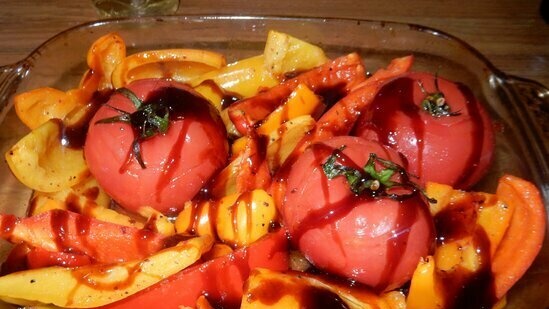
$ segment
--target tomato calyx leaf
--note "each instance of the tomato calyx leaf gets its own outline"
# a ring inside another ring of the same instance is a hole
[[[421,108],[432,116],[435,117],[453,116],[457,116],[461,114],[460,112],[453,112],[445,97],[444,93],[439,90],[438,82],[438,78],[439,77],[435,76],[435,85],[436,91],[431,93],[427,92],[424,87],[421,81],[418,81],[421,90],[425,95],[425,96],[421,103]]]
[[[374,153],[370,153],[369,158],[367,162],[362,169],[358,169],[338,163],[337,159],[341,158],[345,146],[335,149],[322,165],[323,172],[330,179],[341,176],[345,177],[351,191],[356,195],[362,196],[366,195],[375,198],[388,198],[399,201],[409,198],[418,193],[422,195],[429,203],[436,203],[435,199],[428,197],[423,189],[419,187],[416,183],[410,180],[410,176],[406,170],[401,166],[391,161],[380,158]],[[398,182],[391,179],[398,173],[402,181]],[[376,164],[381,165],[381,169],[376,169]]]
[[[134,139],[131,148],[132,152],[131,154],[138,162],[142,169],[146,169],[146,165],[142,157],[141,144],[144,140],[151,138],[157,135],[164,134],[167,132],[170,123],[169,118],[169,108],[161,104],[146,104],[140,99],[130,90],[126,88],[118,88],[115,93],[119,93],[129,99],[136,108],[136,111],[130,113],[112,106],[107,105],[117,111],[120,115],[99,120],[94,124],[107,123],[112,123],[121,122],[130,124],[134,132]]]

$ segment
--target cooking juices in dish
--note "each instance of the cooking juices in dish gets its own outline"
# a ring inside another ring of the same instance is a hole
[[[466,86],[429,72],[413,72],[413,55],[401,55],[369,76],[356,52],[328,60],[321,48],[280,32],[270,31],[263,54],[226,65],[224,55],[209,51],[190,49],[153,50],[127,55],[123,38],[113,33],[97,39],[86,56],[89,68],[76,88],[65,91],[44,87],[15,96],[16,114],[32,130],[5,154],[13,174],[33,191],[26,219],[1,214],[1,237],[15,244],[2,268],[0,299],[21,306],[41,304],[79,308],[193,307],[248,308],[254,307],[301,308],[361,308],[368,305],[378,308],[503,308],[506,293],[526,271],[541,248],[545,230],[545,210],[537,187],[512,175],[502,175],[495,193],[461,191],[472,187],[486,173],[494,152],[492,125],[485,109]]]

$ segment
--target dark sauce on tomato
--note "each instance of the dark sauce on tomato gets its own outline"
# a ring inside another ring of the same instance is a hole
[[[400,126],[397,122],[397,113],[403,113],[410,119],[411,127],[417,148],[418,177],[422,177],[425,147],[426,121],[426,112],[422,110],[420,106],[414,102],[414,88],[419,87],[418,82],[411,78],[405,77],[401,77],[390,82],[383,86],[378,93],[369,110],[364,112],[366,116],[356,126],[363,127],[375,133],[378,141],[389,146],[393,146],[397,143],[393,138],[397,132],[395,131]],[[468,157],[463,159],[470,168],[465,169],[464,173],[460,176],[454,186],[459,188],[468,182],[480,160],[485,138],[484,134],[485,124],[481,115],[481,106],[469,88],[461,84],[456,84],[460,92],[464,95],[466,110],[460,111],[460,115],[456,116],[441,116],[444,117],[470,117],[472,125],[471,139],[472,149],[471,153]]]
[[[395,116],[399,111],[404,113],[412,120],[412,128],[417,144],[418,163],[421,164],[424,144],[425,125],[421,118],[421,109],[414,103],[413,92],[415,84],[414,80],[407,78],[399,78],[381,87],[368,112],[367,121],[358,124],[376,133],[377,140],[384,145],[395,146],[395,141],[391,138],[396,134],[393,130],[398,127]],[[422,168],[417,169],[421,173]],[[423,175],[417,175],[419,178]]]
[[[372,288],[378,291],[382,291],[390,284],[390,280],[394,272],[400,263],[400,259],[406,251],[410,233],[410,228],[417,219],[421,211],[427,211],[426,208],[417,207],[417,205],[426,205],[419,193],[413,192],[406,198],[399,202],[400,204],[398,216],[395,223],[396,228],[393,232],[396,236],[389,239],[386,246],[387,252],[385,267],[382,273],[378,285]],[[338,221],[344,218],[358,205],[372,201],[377,198],[367,195],[359,195],[353,194],[349,189],[349,194],[338,201],[330,204],[325,207],[310,211],[307,215],[300,223],[298,229],[291,234],[295,244],[298,243],[305,232],[323,227],[328,225],[337,224]],[[313,144],[309,149],[315,155],[315,166],[321,166],[334,151],[334,148],[321,143],[317,144]],[[320,190],[324,196],[323,200],[327,201],[332,200],[329,195],[331,194],[330,185],[331,180],[326,177],[321,177],[321,181]],[[346,156],[344,152],[338,152],[338,161],[341,165],[360,170],[362,167],[358,166],[352,159]],[[342,252],[344,252],[344,239],[334,239]],[[388,156],[388,152],[380,155]]]
[[[143,103],[144,104],[154,104],[165,107],[169,110],[170,114],[169,116],[170,120],[180,120],[189,117],[198,118],[202,120],[208,120],[214,116],[217,112],[206,99],[196,94],[180,88],[174,87],[161,87],[151,92]]]
[[[156,186],[158,193],[168,186],[181,161],[185,159],[184,155],[187,144],[187,135],[191,122],[186,120],[195,120],[199,123],[213,124],[212,126],[208,125],[203,126],[211,143],[218,143],[218,140],[226,141],[226,134],[225,127],[216,109],[204,98],[195,93],[176,87],[162,87],[151,92],[142,104],[153,104],[159,107],[158,110],[167,110],[169,114],[169,121],[182,121],[183,127],[177,134],[177,138],[170,150],[166,154],[165,164],[162,169],[162,173]],[[142,121],[138,119],[131,125],[135,136],[139,136],[142,129]],[[218,156],[206,153],[199,155],[205,160],[218,160]],[[122,166],[120,172],[124,172],[132,159],[132,150],[131,148],[127,163]],[[162,194],[156,194],[159,200]]]
[[[484,144],[485,134],[484,122],[481,113],[479,104],[472,92],[468,87],[462,84],[458,84],[458,88],[465,97],[467,113],[473,124],[473,128],[471,133],[473,146],[472,151],[469,157],[465,158],[467,166],[472,168],[465,169],[464,173],[459,177],[454,187],[461,187],[468,182],[476,168],[480,162],[482,152]]]
[[[181,158],[180,154],[182,149],[186,146],[185,140],[189,129],[190,122],[184,121],[181,129],[178,133],[175,142],[166,157],[167,159],[161,171],[161,177],[159,177],[159,180],[156,185],[156,191],[161,192],[163,188],[167,187],[173,176],[174,172],[176,171],[179,164],[185,158]],[[161,194],[157,194],[156,198],[157,202],[160,202]]]

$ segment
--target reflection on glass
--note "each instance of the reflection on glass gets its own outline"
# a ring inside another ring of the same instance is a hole
[[[175,13],[179,6],[179,0],[91,0],[98,13],[102,17],[127,17],[136,16],[159,15],[166,15]]]

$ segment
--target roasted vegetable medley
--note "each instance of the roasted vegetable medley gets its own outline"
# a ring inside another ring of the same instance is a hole
[[[127,55],[124,39],[115,32],[98,38],[88,50],[86,71],[75,89],[40,88],[15,95],[14,110],[30,131],[4,154],[13,175],[32,191],[26,218],[0,214],[0,237],[14,244],[1,267],[0,299],[13,305],[41,308],[382,308],[402,309],[505,308],[507,292],[524,274],[540,251],[546,228],[544,203],[535,185],[512,175],[501,175],[496,192],[475,192],[471,188],[486,175],[494,155],[494,125],[483,105],[467,86],[434,73],[413,71],[414,55],[404,55],[369,73],[357,52],[330,59],[320,47],[281,32],[269,31],[263,54],[228,63],[224,55],[213,51],[192,49],[147,50]]]

